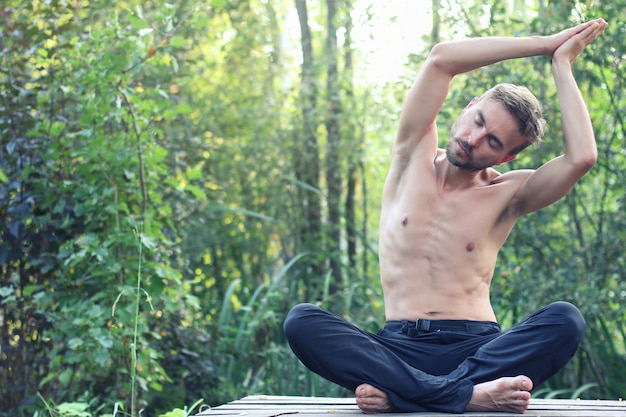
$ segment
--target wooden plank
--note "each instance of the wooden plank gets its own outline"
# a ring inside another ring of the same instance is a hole
[[[362,412],[357,408],[355,398],[310,397],[257,395],[247,397],[216,407],[201,411],[196,417],[240,416],[253,417],[292,417],[326,416],[330,414],[341,414],[341,417],[363,417]],[[529,409],[523,416],[542,417],[626,417],[626,401],[588,400],[532,399]],[[402,413],[405,417],[456,416],[493,417],[511,417],[519,414],[497,412],[481,413],[452,414],[430,412],[426,413]],[[386,416],[395,416],[400,413],[393,413]]]
[[[318,405],[331,404],[335,405],[338,404],[355,405],[355,398],[317,397],[280,396],[258,395],[253,395],[232,402],[228,404],[287,404],[311,404]],[[579,400],[557,399],[531,399],[533,405],[541,407],[546,406],[552,407],[557,406],[561,406],[590,407],[599,406],[622,407],[626,406],[626,401],[598,400]]]

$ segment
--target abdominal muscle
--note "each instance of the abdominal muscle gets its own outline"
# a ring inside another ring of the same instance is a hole
[[[495,315],[490,304],[487,285],[479,285],[470,291],[454,289],[460,285],[455,278],[441,277],[435,278],[422,274],[414,274],[407,279],[398,280],[382,279],[385,297],[385,311],[387,320],[404,320],[415,321],[419,319],[440,320],[465,320],[496,321]]]
[[[384,256],[381,250],[381,280],[384,292],[386,320],[406,320],[415,321],[420,318],[434,320],[464,320],[497,321],[490,303],[489,286],[492,270],[481,273],[474,271],[469,264],[464,267],[453,262],[447,262],[443,259],[449,257],[444,254],[436,260],[415,256],[407,263],[395,256]]]

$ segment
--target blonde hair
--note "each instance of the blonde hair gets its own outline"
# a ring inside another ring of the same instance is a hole
[[[488,99],[501,103],[505,108],[518,122],[520,133],[527,137],[527,143],[518,147],[511,152],[512,155],[518,153],[530,145],[540,143],[543,138],[546,122],[542,114],[542,107],[540,102],[529,89],[523,86],[507,83],[501,83],[486,91],[480,98],[480,100]]]

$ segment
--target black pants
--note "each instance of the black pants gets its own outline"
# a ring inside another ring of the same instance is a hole
[[[564,367],[576,351],[584,333],[585,323],[580,311],[570,303],[556,302],[535,313],[506,332],[501,332],[498,323],[457,320],[453,321],[388,321],[383,329],[374,334],[363,331],[350,323],[312,304],[298,304],[290,311],[283,326],[286,337],[296,356],[312,371],[333,382],[353,391],[362,383],[367,383],[387,393],[396,411],[409,412],[437,411],[462,414],[471,398],[473,385],[507,376],[526,375],[531,379],[535,388]]]

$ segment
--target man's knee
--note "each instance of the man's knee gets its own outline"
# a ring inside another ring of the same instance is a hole
[[[310,321],[308,320],[314,311],[318,311],[319,307],[309,303],[302,303],[294,306],[289,312],[284,320],[283,327],[284,334],[288,341],[296,340],[302,337],[302,335],[306,334],[307,330],[310,331]]]
[[[551,304],[546,307],[546,313],[552,316],[556,316],[560,327],[562,336],[579,340],[582,339],[586,326],[584,318],[578,308],[569,302],[559,301]]]

